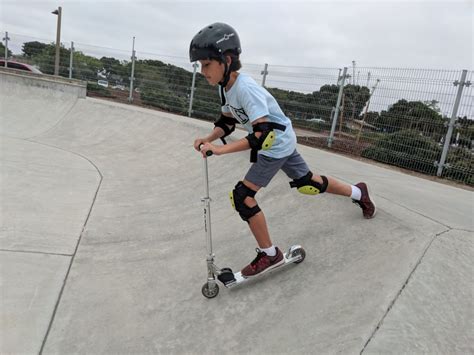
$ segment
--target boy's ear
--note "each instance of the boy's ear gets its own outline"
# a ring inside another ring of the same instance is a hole
[[[225,57],[227,64],[228,65],[230,66],[232,62],[232,60],[231,56],[225,56]]]

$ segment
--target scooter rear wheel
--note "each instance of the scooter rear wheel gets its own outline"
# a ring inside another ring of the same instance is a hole
[[[205,283],[202,288],[202,292],[203,296],[210,299],[211,298],[213,298],[217,296],[219,292],[219,287],[216,283],[213,288],[212,290],[209,286],[209,283]]]

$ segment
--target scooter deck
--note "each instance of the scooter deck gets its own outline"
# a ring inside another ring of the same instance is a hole
[[[266,270],[259,274],[251,277],[244,277],[240,271],[233,274],[235,279],[227,282],[224,282],[224,286],[228,288],[238,285],[250,280],[254,279],[272,272],[273,271],[294,263],[298,263],[302,261],[305,257],[303,249],[299,246],[293,246],[288,253],[284,253],[284,263],[268,270]],[[291,251],[295,250],[300,250],[303,252],[296,255],[294,257],[291,252]]]

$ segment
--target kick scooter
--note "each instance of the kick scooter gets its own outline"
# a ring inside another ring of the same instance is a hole
[[[212,155],[212,151],[206,151],[206,158],[203,159],[205,184],[205,195],[201,200],[204,206],[204,226],[206,234],[207,248],[207,266],[208,274],[207,281],[202,288],[202,293],[205,298],[213,298],[217,296],[219,292],[219,286],[216,281],[216,277],[225,287],[230,288],[242,284],[250,279],[243,277],[240,271],[235,273],[229,268],[219,268],[214,262],[214,256],[212,246],[211,218],[209,190],[208,169],[207,157]],[[299,245],[292,245],[284,255],[284,263],[271,271],[285,267],[292,263],[299,264],[304,260],[306,254],[304,249]]]

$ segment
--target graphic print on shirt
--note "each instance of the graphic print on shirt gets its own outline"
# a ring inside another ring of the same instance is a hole
[[[230,105],[229,106],[230,110],[234,117],[238,119],[242,125],[244,125],[249,122],[249,119],[243,108],[236,108]]]

